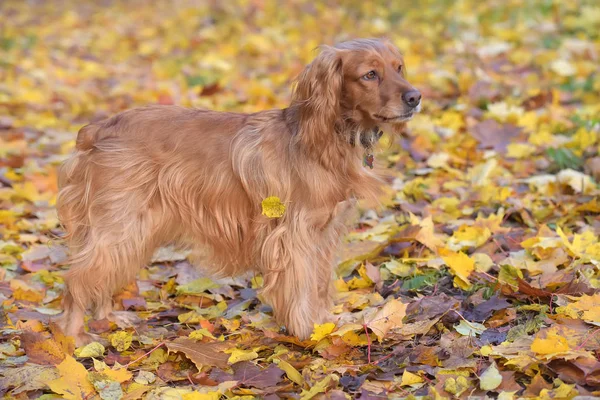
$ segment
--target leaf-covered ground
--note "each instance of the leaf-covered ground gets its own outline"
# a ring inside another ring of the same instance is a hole
[[[144,398],[195,399],[240,398],[384,398],[388,397],[465,398],[469,396],[561,398],[600,394],[600,220],[599,95],[600,7],[596,1],[477,1],[369,2],[260,1],[3,1],[0,11],[0,394],[12,398],[127,399]],[[405,54],[410,81],[424,93],[424,112],[409,123],[405,138],[386,138],[375,163],[388,168],[389,189],[380,208],[362,203],[360,218],[348,236],[341,257],[335,313],[339,321],[316,327],[312,340],[301,342],[281,331],[256,295],[262,280],[258,276],[213,282],[187,263],[184,256],[167,250],[140,272],[137,282],[115,298],[118,310],[141,317],[136,328],[122,328],[105,321],[88,321],[89,328],[107,341],[78,349],[51,324],[60,310],[65,256],[55,210],[57,165],[72,151],[76,132],[84,124],[137,105],[163,103],[248,112],[287,105],[291,80],[313,56],[317,44],[369,36],[389,36]]]

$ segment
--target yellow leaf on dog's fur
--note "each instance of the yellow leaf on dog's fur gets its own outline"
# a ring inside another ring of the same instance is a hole
[[[269,218],[280,218],[285,214],[286,207],[281,201],[279,197],[271,196],[264,199],[261,204],[262,206],[262,214]]]

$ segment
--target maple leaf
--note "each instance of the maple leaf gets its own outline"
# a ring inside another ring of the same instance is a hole
[[[225,368],[229,365],[227,362],[229,358],[226,354],[222,352],[228,346],[222,343],[215,342],[211,343],[198,342],[192,339],[181,337],[173,341],[166,344],[168,349],[171,351],[177,351],[183,353],[200,369],[205,365],[216,366],[221,368]]]
[[[61,395],[66,399],[77,400],[83,400],[94,394],[95,392],[94,388],[88,379],[88,373],[84,366],[76,361],[70,356],[66,356],[62,362],[56,366],[60,374],[60,377],[49,382],[48,385],[52,391]]]
[[[444,251],[442,258],[455,275],[454,281],[456,285],[464,289],[470,287],[469,276],[475,269],[475,261],[465,254],[461,252],[460,253],[456,253],[449,251]]]
[[[21,336],[22,344],[31,362],[44,365],[56,365],[60,363],[65,359],[66,355],[63,348],[60,343],[50,338],[45,338],[43,334],[37,332],[25,331]]]
[[[375,334],[380,341],[384,338],[391,329],[400,328],[403,324],[403,319],[406,314],[407,304],[395,299],[391,299],[378,311],[370,318],[366,321],[367,325]]]

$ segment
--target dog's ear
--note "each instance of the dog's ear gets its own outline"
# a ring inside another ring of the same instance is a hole
[[[323,46],[320,53],[304,70],[299,77],[293,95],[292,103],[298,107],[299,125],[298,133],[301,141],[311,146],[319,146],[321,141],[330,139],[330,135],[335,132],[336,125],[341,119],[340,103],[342,92],[343,77],[342,64],[342,51],[328,46]]]

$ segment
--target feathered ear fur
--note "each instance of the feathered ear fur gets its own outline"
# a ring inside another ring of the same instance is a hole
[[[332,47],[324,46],[319,54],[304,70],[300,75],[292,99],[292,107],[296,108],[299,117],[298,136],[299,141],[313,150],[321,150],[326,143],[332,141],[332,136],[336,131],[341,120],[340,100],[342,93],[342,86],[343,78],[341,52]]]

